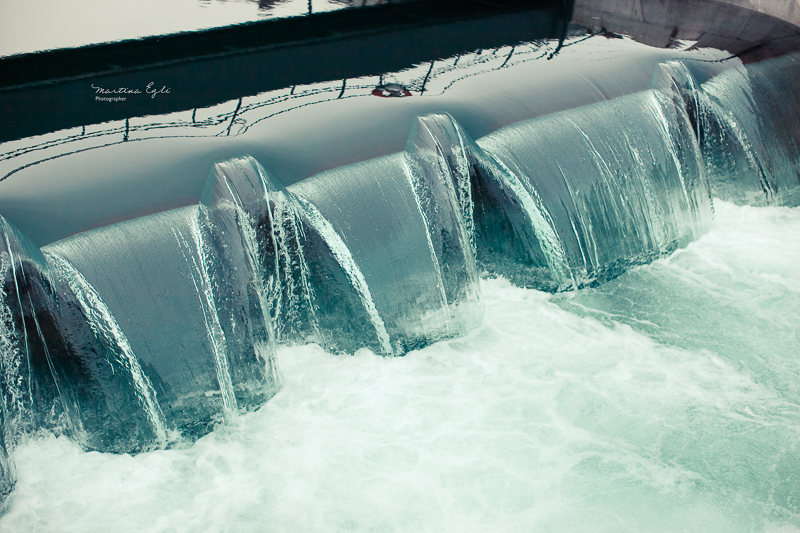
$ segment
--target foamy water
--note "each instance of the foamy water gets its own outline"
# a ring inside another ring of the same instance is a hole
[[[130,456],[83,452],[66,439],[42,436],[15,450],[19,483],[5,505],[0,530],[11,532],[64,531],[241,532],[356,531],[547,532],[596,531],[675,532],[800,532],[800,208],[747,208],[717,202],[714,230],[669,258],[634,270],[598,288],[560,296],[516,288],[502,279],[481,282],[487,310],[483,326],[462,338],[436,344],[401,358],[383,358],[364,350],[352,356],[334,356],[313,345],[280,350],[286,387],[258,411],[221,428],[189,447]]]

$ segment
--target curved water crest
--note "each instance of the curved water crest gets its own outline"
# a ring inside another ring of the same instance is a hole
[[[9,493],[14,482],[13,448],[26,436],[41,429],[67,435],[89,450],[132,453],[194,440],[241,413],[263,406],[283,383],[276,355],[277,345],[316,342],[332,353],[354,353],[363,347],[383,356],[398,356],[441,340],[461,336],[482,324],[484,310],[479,277],[503,276],[516,285],[554,292],[592,287],[689,244],[709,229],[713,215],[712,195],[743,202],[797,204],[798,185],[797,110],[783,112],[779,96],[795,95],[795,55],[742,69],[733,69],[699,85],[686,63],[661,64],[653,79],[653,89],[513,124],[474,141],[449,114],[432,114],[417,118],[402,152],[326,171],[285,188],[254,157],[242,156],[214,164],[199,204],[131,220],[76,235],[39,249],[9,223],[0,217],[0,384],[2,391],[0,446],[0,493]],[[785,80],[774,83],[776,68],[787,72]]]
[[[796,143],[800,135],[800,116],[795,104],[800,96],[800,69],[798,65],[800,55],[793,54],[756,64],[730,69],[701,84],[697,83],[688,65],[675,61],[660,65],[654,77],[654,84],[665,93],[671,93],[685,105],[696,132],[712,192],[715,197],[742,205],[800,205],[800,152]]]
[[[591,285],[617,276],[632,265],[648,262],[690,242],[710,226],[712,207],[698,146],[684,108],[656,91],[647,91],[513,125],[481,139],[477,143],[503,166],[505,175],[522,187],[524,193],[535,199],[539,214],[530,217],[531,221],[540,220],[534,230],[534,249],[529,255],[530,272],[520,275],[524,284],[544,288],[550,283],[560,288]]]
[[[351,277],[350,287],[361,286],[355,279],[362,279],[374,305],[364,305],[371,317],[376,313],[391,343],[390,348],[382,340],[381,351],[399,355],[439,340],[463,334],[480,324],[483,314],[477,267],[454,178],[444,152],[450,147],[435,135],[431,116],[419,119],[410,136],[405,152],[335,169],[290,186],[288,190],[313,208],[308,211],[325,224],[328,234],[337,235],[338,249],[344,248],[360,275]]]

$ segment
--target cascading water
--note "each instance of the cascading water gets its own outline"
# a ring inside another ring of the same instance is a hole
[[[478,276],[469,236],[462,215],[462,208],[444,150],[429,126],[436,118],[421,118],[411,134],[405,152],[329,171],[289,187],[289,191],[308,202],[329,232],[341,236],[336,240],[348,249],[347,256],[352,257],[364,281],[351,284],[368,288],[374,303],[365,305],[372,317],[372,307],[384,326],[375,325],[376,332],[384,329],[391,342],[391,352],[381,332],[381,352],[398,355],[441,339],[465,333],[480,323],[482,313]]]
[[[716,197],[741,204],[756,205],[798,205],[800,201],[800,153],[797,146],[799,115],[795,103],[800,96],[797,88],[800,84],[797,66],[798,56],[794,54],[748,67],[741,67],[728,70],[701,85],[697,84],[687,66],[678,62],[671,62],[660,66],[653,83],[668,92],[672,91],[684,102],[694,125],[701,148],[712,193]]]
[[[375,331],[380,348],[379,353],[392,356],[393,352],[389,336],[386,330],[385,325],[376,308],[367,283],[359,268],[347,247],[328,221],[322,215],[312,203],[302,196],[298,194],[296,198],[309,223],[318,233],[328,247],[333,257],[345,272],[347,279],[356,291]],[[343,315],[349,318],[345,322],[350,323],[356,322],[352,318],[353,312]]]
[[[5,347],[2,374],[6,442],[17,443],[22,436],[38,428],[66,434],[90,449],[118,452],[139,451],[164,442],[166,436],[161,413],[152,388],[119,327],[99,297],[76,270],[63,259],[41,253],[7,222],[3,221],[4,243],[3,263],[5,308],[2,332]]]
[[[178,429],[185,437],[194,438],[207,432],[218,421],[241,410],[254,408],[273,395],[280,383],[273,357],[274,349],[266,310],[262,310],[260,297],[252,283],[246,244],[238,231],[230,232],[220,223],[217,210],[199,206],[136,220],[80,235],[47,247],[47,252],[70,262],[102,299],[127,339],[153,386],[168,427]],[[119,284],[140,289],[134,293],[115,290]],[[115,254],[107,254],[109,245],[115,248]]]
[[[385,356],[400,355],[474,331],[483,321],[484,302],[479,275],[504,277],[516,285],[555,293],[596,286],[686,246],[710,230],[714,209],[711,195],[747,203],[796,205],[799,191],[796,108],[784,114],[775,94],[794,95],[795,55],[745,69],[732,69],[700,85],[685,63],[661,64],[654,77],[654,89],[513,124],[476,140],[448,114],[428,114],[415,121],[403,152],[327,171],[285,188],[249,155],[216,163],[198,205],[160,213],[76,235],[38,249],[2,218],[0,337],[3,404],[0,449],[0,494],[10,492],[15,478],[10,453],[24,437],[40,428],[68,435],[86,449],[135,453],[201,437],[222,422],[264,405],[283,384],[276,358],[277,346],[316,342],[332,353],[354,353],[365,348]],[[551,296],[561,309],[603,320],[623,311],[594,291]],[[775,70],[788,71],[785,82],[775,86]],[[631,292],[621,281],[609,291]]]
[[[277,342],[298,342],[311,338],[334,350],[354,349],[361,345],[373,346],[388,356],[392,351],[384,325],[375,308],[369,289],[349,251],[331,225],[307,199],[288,191],[277,183],[252,157],[217,163],[209,179],[203,198],[204,203],[215,206],[218,212],[229,212],[227,231],[242,233],[253,270],[256,290],[276,327]]]
[[[563,287],[573,283],[580,287],[618,276],[632,265],[648,262],[686,244],[708,229],[712,210],[710,197],[696,141],[684,109],[657,91],[636,94],[511,126],[480,140],[479,145],[497,161],[537,202],[541,219],[549,225],[549,231],[533,229],[541,250],[528,253],[531,258],[545,257],[545,261],[531,264],[536,270],[549,270],[549,279]],[[543,286],[534,279],[533,286]]]
[[[158,445],[165,445],[167,438],[167,432],[163,421],[164,416],[159,406],[151,383],[140,367],[139,362],[119,326],[94,290],[76,270],[62,257],[46,255],[50,267],[66,282],[79,303],[90,328],[96,337],[107,346],[112,359],[107,359],[114,373],[130,377],[135,386],[137,399],[151,424]]]

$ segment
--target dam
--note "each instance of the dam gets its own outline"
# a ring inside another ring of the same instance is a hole
[[[446,3],[420,1],[377,6],[337,11],[278,24],[314,24],[307,40],[132,66],[114,72],[73,70],[54,80],[21,79],[0,91],[4,107],[39,105],[29,125],[23,111],[9,112],[0,147],[0,384],[3,396],[0,466],[3,530],[292,531],[797,531],[800,525],[800,392],[798,370],[800,184],[798,28],[790,12],[777,12],[766,2],[545,2],[532,7],[509,1],[455,15]],[[274,75],[246,74],[260,62],[284,62],[308,52],[335,55]],[[103,59],[130,49],[124,42],[90,52]],[[315,32],[345,20],[348,39]],[[362,47],[375,63],[347,56]],[[51,102],[80,94],[74,107]],[[150,81],[170,92],[146,93]],[[221,87],[196,88],[198,78]],[[443,45],[431,35],[454,35]]]

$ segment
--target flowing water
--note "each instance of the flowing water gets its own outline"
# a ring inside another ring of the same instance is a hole
[[[0,465],[1,529],[17,531],[636,531],[800,531],[800,268],[800,159],[795,91],[799,56],[792,55],[708,76],[708,67],[687,61],[668,61],[656,67],[651,88],[507,125],[476,140],[449,113],[429,113],[414,120],[404,151],[334,168],[285,187],[254,157],[244,155],[213,164],[199,204],[112,224],[39,247],[0,216]]]
[[[381,358],[366,350],[336,357],[315,344],[279,350],[286,386],[258,412],[248,414],[183,449],[156,451],[136,456],[86,453],[67,439],[46,436],[25,442],[15,453],[19,479],[0,526],[5,531],[356,531],[593,531],[790,532],[800,530],[800,392],[797,358],[800,348],[800,244],[800,208],[740,207],[717,201],[714,228],[698,240],[653,264],[638,267],[602,287],[559,296],[515,287],[501,278],[481,281],[487,314],[482,325],[464,337],[440,342],[398,358]]]

